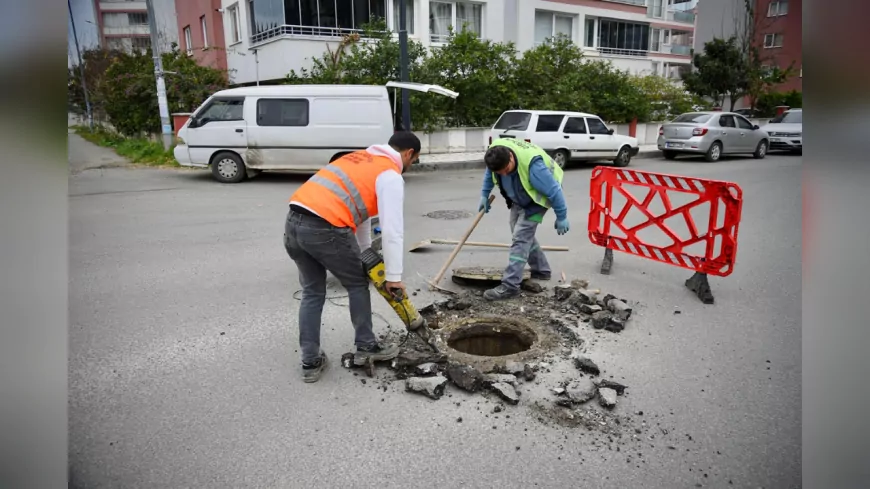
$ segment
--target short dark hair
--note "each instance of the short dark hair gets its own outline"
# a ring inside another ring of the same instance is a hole
[[[388,143],[390,146],[398,151],[404,151],[410,149],[414,150],[415,155],[421,151],[421,143],[418,137],[413,132],[407,131],[400,131],[393,134]]]
[[[501,171],[509,165],[510,161],[510,155],[511,151],[506,147],[502,146],[492,146],[486,151],[484,158],[485,163],[488,169],[493,172]]]

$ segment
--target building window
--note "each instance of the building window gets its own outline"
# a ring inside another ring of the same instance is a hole
[[[573,17],[566,15],[559,15],[551,12],[541,11],[535,11],[535,24],[534,37],[535,45],[540,45],[546,42],[549,38],[553,38],[561,34],[566,36],[570,39],[573,39]]]
[[[308,125],[309,113],[309,105],[307,99],[260,99],[257,103],[257,125],[262,126],[303,127]]]
[[[226,10],[229,17],[230,23],[230,43],[233,44],[237,43],[241,41],[241,35],[240,20],[238,8],[238,4],[234,4]]]
[[[774,1],[769,4],[768,9],[767,17],[772,17],[783,16],[788,13],[788,0],[779,0],[778,1]]]
[[[632,56],[646,56],[649,49],[650,33],[650,28],[648,24],[644,24],[611,20],[601,19],[599,24],[598,47],[602,53]]]
[[[203,48],[207,48],[208,46],[207,27],[206,21],[206,17],[205,16],[201,16],[200,18],[200,22],[202,33]]]
[[[131,39],[131,48],[135,51],[147,51],[151,46],[151,41],[150,37],[135,37]]]
[[[183,32],[185,45],[185,49],[188,55],[191,55],[193,50],[192,41],[191,30],[189,25],[183,28]]]
[[[782,47],[783,43],[783,34],[765,34],[764,39],[764,48],[775,48]]]
[[[250,5],[252,33],[251,42],[256,43],[282,35],[299,35],[329,37],[337,37],[360,32],[365,24],[369,23],[376,18],[387,19],[387,0],[282,0],[270,0],[257,0]]]
[[[406,17],[405,19],[406,29],[409,35],[414,35],[414,21],[415,17],[414,12],[414,0],[405,0],[406,8]],[[399,31],[400,23],[400,0],[392,0],[392,29],[395,33]]]
[[[430,40],[434,43],[446,43],[449,35],[449,30],[452,26],[455,33],[464,29],[482,37],[482,5],[462,2],[440,2],[431,1],[430,6],[429,22]]]
[[[149,25],[149,21],[147,12],[142,13],[127,13],[128,20],[128,24],[132,26],[136,26]]]
[[[650,51],[656,52],[660,52],[662,49],[661,44],[662,37],[662,33],[663,29],[657,28],[650,28]]]
[[[664,0],[650,0],[648,8],[648,16],[656,18],[664,18]]]
[[[595,48],[596,31],[595,33],[596,23],[596,19],[594,18],[587,17],[585,21],[585,25],[584,44],[586,47]]]
[[[652,75],[658,75],[659,73],[660,62],[654,60],[651,64],[651,69]]]

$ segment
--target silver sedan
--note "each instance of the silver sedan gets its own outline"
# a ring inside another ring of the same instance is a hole
[[[679,154],[687,154],[704,155],[707,161],[718,161],[723,154],[750,154],[759,159],[764,158],[769,147],[769,137],[767,133],[741,115],[730,112],[692,112],[680,115],[672,121],[664,124],[660,128],[657,145],[666,159],[673,159]]]

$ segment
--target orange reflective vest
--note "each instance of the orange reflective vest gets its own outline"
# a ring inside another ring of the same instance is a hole
[[[290,201],[296,201],[308,208],[336,227],[349,227],[356,231],[357,227],[371,217],[378,215],[378,205],[376,191],[376,178],[385,171],[399,171],[395,162],[387,156],[374,155],[364,150],[348,154],[334,161],[316,173],[291,196]]]

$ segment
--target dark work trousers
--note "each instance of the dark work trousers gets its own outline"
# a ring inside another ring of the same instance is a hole
[[[299,339],[302,352],[302,362],[309,364],[317,360],[320,354],[320,334],[322,311],[326,298],[326,271],[331,272],[341,283],[348,293],[351,322],[355,330],[355,346],[369,346],[377,343],[373,331],[371,301],[368,279],[363,268],[360,249],[352,229],[335,227],[321,218],[295,212],[291,209],[288,213],[285,225],[284,244],[287,252],[297,265],[300,284],[302,288],[302,297],[299,313]]]

